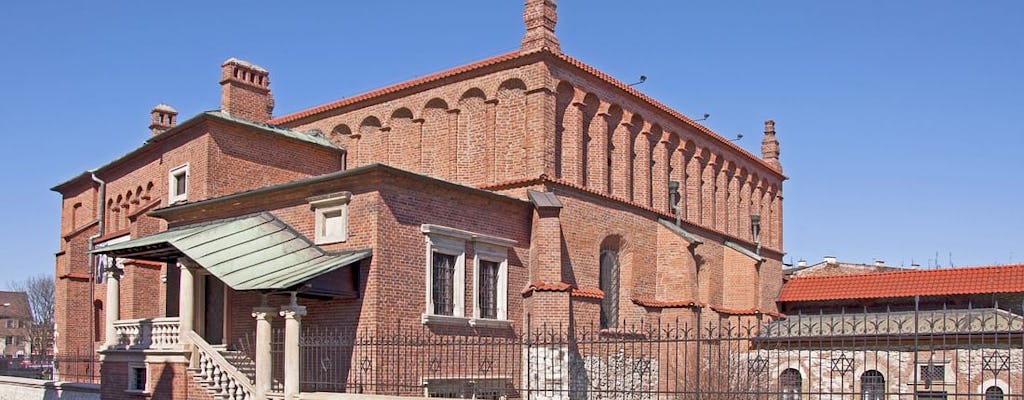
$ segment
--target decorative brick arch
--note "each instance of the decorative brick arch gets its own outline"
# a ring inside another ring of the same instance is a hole
[[[409,108],[399,107],[392,112],[387,125],[390,130],[388,134],[390,144],[388,148],[387,163],[401,169],[416,171],[420,171],[421,135],[421,124],[414,120],[413,112]]]
[[[420,165],[424,173],[438,177],[448,177],[454,175],[455,167],[454,127],[457,120],[457,113],[451,111],[448,103],[440,98],[432,98],[426,102],[420,112],[422,145]]]
[[[492,182],[501,182],[512,179],[523,178],[516,173],[520,174],[526,169],[523,161],[527,160],[529,152],[538,147],[537,138],[526,134],[528,114],[527,100],[526,95],[527,87],[522,80],[514,78],[505,81],[500,85],[495,96],[496,103],[493,117],[494,137],[492,144],[494,148],[493,158],[494,172]]]

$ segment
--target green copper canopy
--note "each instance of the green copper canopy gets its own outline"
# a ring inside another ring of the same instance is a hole
[[[335,253],[326,252],[267,212],[241,218],[215,221],[197,226],[178,228],[141,238],[96,249],[93,253],[126,258],[161,261],[166,261],[183,256],[191,259],[235,290],[280,290],[293,288],[309,280],[369,257],[372,252],[371,248]]]

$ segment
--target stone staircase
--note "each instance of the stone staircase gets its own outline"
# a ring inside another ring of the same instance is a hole
[[[255,364],[244,352],[229,350],[224,346],[213,346],[205,342],[203,338],[193,332],[188,332],[188,341],[195,346],[195,352],[188,370],[196,383],[208,393],[215,400],[253,400],[255,391],[253,381],[255,374]]]

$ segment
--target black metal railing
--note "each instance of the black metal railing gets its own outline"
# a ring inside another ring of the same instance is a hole
[[[988,400],[1020,400],[1024,391],[1024,335],[1020,315],[1005,310],[968,308],[916,311],[911,317],[873,312],[801,315],[773,321],[759,316],[708,317],[706,312],[672,321],[621,322],[616,330],[564,325],[529,325],[522,329],[469,334],[418,324],[395,324],[370,330],[305,326],[300,339],[301,391],[338,392],[460,398],[598,399],[838,399],[859,400],[945,398]],[[275,380],[282,376],[281,337],[275,335]]]

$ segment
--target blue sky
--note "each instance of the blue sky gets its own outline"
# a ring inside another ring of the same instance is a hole
[[[933,264],[976,265],[1024,261],[1022,182],[1024,138],[1024,2],[882,1],[831,2],[813,1],[660,1],[560,0],[557,32],[565,52],[629,83],[646,74],[648,81],[637,88],[687,115],[712,114],[706,125],[728,138],[742,132],[741,146],[758,154],[763,119],[776,119],[785,172],[791,177],[784,186],[786,259],[817,261],[827,253],[846,261]],[[516,49],[522,34],[521,0],[383,1],[368,2],[65,2],[13,2],[0,17],[0,132],[5,138],[0,154],[6,189],[0,192],[0,212],[6,228],[0,231],[0,283],[38,273],[51,273],[59,243],[59,196],[48,188],[138,147],[148,136],[148,111],[159,102],[170,103],[186,117],[219,106],[219,63],[231,56],[249,60],[270,69],[277,116]]]

